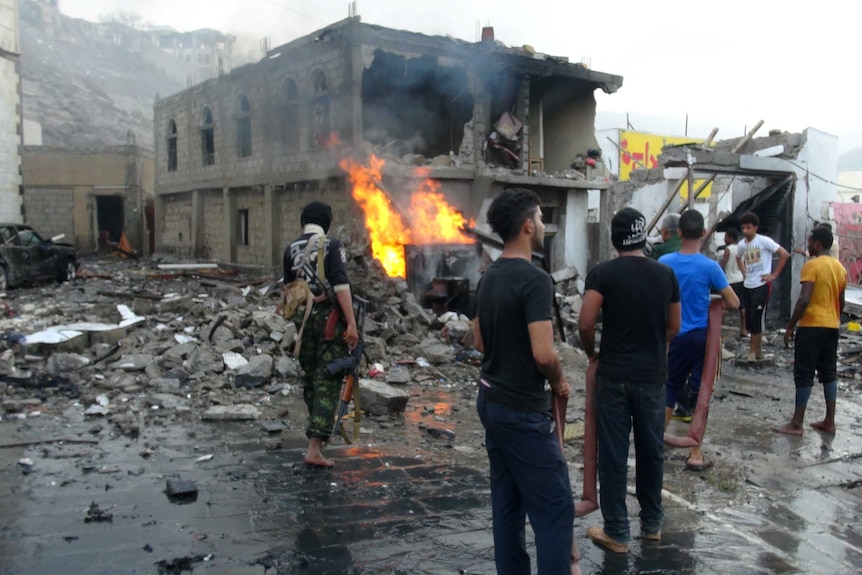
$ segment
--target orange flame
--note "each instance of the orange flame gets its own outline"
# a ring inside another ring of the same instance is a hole
[[[409,222],[396,210],[391,200],[381,187],[381,169],[386,162],[372,154],[366,167],[350,157],[343,159],[339,165],[346,172],[353,187],[352,195],[365,214],[366,226],[371,242],[373,256],[381,262],[388,276],[402,278],[406,276],[404,245],[418,243],[426,244],[441,243],[471,243],[471,239],[462,234],[461,226],[474,224],[466,220],[462,214],[448,204],[443,194],[438,191],[440,186],[438,182],[427,177],[429,170],[416,170],[416,175],[421,178],[411,198],[411,203],[407,211]]]
[[[330,150],[336,147],[341,145],[341,140],[337,133],[332,132],[325,138],[321,140],[320,145],[326,149]]]

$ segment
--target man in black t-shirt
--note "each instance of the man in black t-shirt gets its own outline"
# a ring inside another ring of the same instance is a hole
[[[474,332],[477,348],[484,351],[477,404],[477,409],[486,433],[485,440],[490,466],[495,561],[498,575],[528,575],[532,572],[525,544],[525,519],[528,515],[535,535],[538,573],[545,575],[567,575],[580,572],[576,563],[572,565],[574,506],[567,465],[554,432],[554,422],[551,412],[551,393],[568,398],[570,390],[553,345],[554,337],[552,320],[553,286],[549,275],[531,263],[532,251],[543,248],[544,226],[538,198],[533,191],[510,188],[495,198],[488,211],[488,222],[505,244],[502,255],[489,267],[479,284]]]
[[[346,270],[346,252],[338,239],[325,237],[332,220],[331,206],[317,200],[305,206],[301,213],[302,235],[286,247],[283,260],[285,286],[299,277],[306,279],[315,297],[312,309],[303,329],[299,360],[304,373],[303,394],[309,413],[309,422],[306,432],[309,442],[304,461],[311,466],[331,467],[334,463],[322,455],[322,446],[329,438],[334,422],[342,380],[341,376],[331,376],[326,369],[326,364],[335,359],[346,356],[359,340],[353,308],[349,281]],[[324,237],[324,278],[317,278],[318,244]],[[298,327],[303,320],[305,306],[301,306],[294,318]],[[330,285],[337,301],[333,302],[327,294],[323,281]]]
[[[643,250],[646,238],[646,221],[641,213],[631,208],[624,208],[612,220],[612,243],[619,253],[619,258],[599,264],[588,274],[583,303],[579,318],[579,333],[582,345],[592,364],[598,360],[596,397],[598,444],[598,470],[601,487],[600,503],[605,526],[591,526],[586,532],[594,542],[618,553],[627,553],[630,530],[626,502],[629,435],[634,430],[636,469],[636,494],[641,507],[640,516],[643,538],[659,541],[663,516],[661,497],[663,478],[663,439],[667,366],[667,343],[679,330],[681,318],[679,286],[673,272],[669,267],[644,257]],[[604,316],[600,352],[595,352],[595,324],[600,310]]]

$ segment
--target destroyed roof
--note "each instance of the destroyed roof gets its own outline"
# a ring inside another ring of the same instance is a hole
[[[466,59],[480,59],[490,57],[518,72],[534,76],[561,77],[573,79],[591,84],[610,94],[616,92],[623,84],[623,76],[594,71],[580,64],[570,64],[567,57],[552,56],[537,52],[530,46],[508,47],[499,41],[487,42],[471,42],[449,36],[432,36],[416,32],[393,29],[382,26],[361,23],[358,18],[348,18],[273,49],[267,54],[267,58],[273,58],[310,44],[335,40],[339,30],[352,25],[357,27],[359,32],[356,36],[362,44],[380,45],[391,51],[425,55],[431,53]]]

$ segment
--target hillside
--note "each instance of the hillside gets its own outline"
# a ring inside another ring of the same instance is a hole
[[[145,42],[127,42],[135,36],[133,29],[120,30],[112,36],[101,34],[99,25],[62,15],[56,8],[30,0],[20,0],[21,68],[24,118],[42,123],[44,146],[86,147],[127,143],[127,130],[132,130],[139,145],[153,149],[153,105],[157,94],[166,96],[184,89],[191,71],[183,63]]]
[[[839,171],[862,170],[862,147],[858,147],[848,151],[840,156],[838,167]]]

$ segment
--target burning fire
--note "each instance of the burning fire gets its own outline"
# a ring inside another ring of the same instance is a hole
[[[340,161],[340,167],[346,172],[353,187],[352,195],[365,213],[366,225],[371,241],[373,256],[381,262],[389,277],[406,277],[406,264],[403,246],[407,244],[456,243],[471,243],[471,239],[463,235],[461,228],[465,225],[473,225],[463,215],[448,204],[443,194],[439,192],[439,183],[428,178],[429,170],[417,170],[416,175],[421,179],[411,198],[411,202],[406,214],[401,214],[393,205],[391,200],[381,187],[381,169],[386,162],[372,154],[366,167],[350,157]]]

